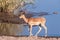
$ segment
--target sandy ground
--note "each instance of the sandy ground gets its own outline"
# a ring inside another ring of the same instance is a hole
[[[7,36],[0,36],[0,40],[60,40],[60,37],[38,37],[34,36],[26,37],[19,37]]]

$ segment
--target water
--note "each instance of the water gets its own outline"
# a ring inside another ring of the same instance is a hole
[[[26,7],[28,11],[29,11],[33,12],[31,11],[36,12],[49,12],[47,13],[51,14],[55,11],[59,13],[56,15],[52,15],[44,16],[46,19],[47,20],[46,25],[48,29],[48,36],[60,36],[60,0],[35,0],[35,6],[34,4],[35,8],[30,7]],[[20,34],[23,35],[29,35],[28,28],[29,27],[25,27],[22,33]],[[34,36],[35,34],[38,30],[38,27],[33,27],[33,32]],[[44,36],[45,33],[43,28],[42,31],[37,35],[42,36]]]

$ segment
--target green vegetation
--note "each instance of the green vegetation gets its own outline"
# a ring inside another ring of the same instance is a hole
[[[7,11],[12,12],[15,8],[19,6],[19,7],[26,6],[24,5],[25,1],[27,4],[28,2],[31,3],[32,2],[34,1],[32,1],[30,2],[28,1],[30,0],[0,0],[0,7],[4,8],[3,9],[3,11]]]
[[[3,15],[5,15],[7,12],[7,14],[11,14],[11,12],[13,12],[18,6],[22,8],[22,7],[26,6],[24,5],[25,1],[27,3],[29,3],[27,2],[31,3],[33,1],[32,0],[31,1],[31,2],[28,1],[30,1],[30,0],[0,0],[0,14],[4,13]],[[0,23],[0,35],[16,35],[18,33],[22,32],[23,28],[23,25],[20,24],[20,26],[18,26],[19,24],[6,23]],[[2,15],[0,15],[0,16],[1,16]]]

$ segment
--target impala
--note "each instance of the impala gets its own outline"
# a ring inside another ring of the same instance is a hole
[[[34,35],[32,33],[32,26],[34,25],[38,25],[39,27],[39,29],[35,36],[37,36],[41,30],[42,28],[42,26],[45,30],[45,36],[47,36],[47,28],[45,24],[46,24],[46,19],[44,17],[36,18],[31,18],[33,17],[29,18],[26,18],[26,17],[23,13],[18,17],[21,18],[29,25],[29,29],[28,27],[30,34],[30,36]]]

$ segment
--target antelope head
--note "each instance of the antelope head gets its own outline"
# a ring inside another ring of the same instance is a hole
[[[20,15],[19,18],[23,18],[25,14],[25,11],[20,11]]]
[[[24,16],[24,14],[21,14],[19,18],[23,18]]]

